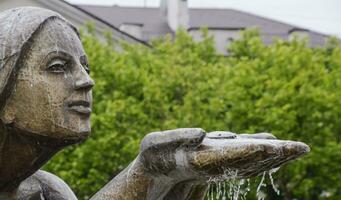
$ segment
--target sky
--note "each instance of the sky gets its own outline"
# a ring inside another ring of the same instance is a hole
[[[188,0],[189,4],[189,7],[196,8],[231,8],[248,12],[276,20],[319,32],[324,34],[335,35],[341,38],[341,0]],[[102,5],[113,6],[111,5],[126,6],[140,6],[157,7],[161,0],[66,0],[71,3],[82,4]]]

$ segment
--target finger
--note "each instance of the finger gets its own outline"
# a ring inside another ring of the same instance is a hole
[[[235,139],[237,136],[237,134],[231,132],[225,131],[216,131],[208,133],[206,135],[207,138],[216,139]]]
[[[140,150],[144,151],[152,147],[155,148],[164,147],[164,146],[176,148],[183,145],[184,146],[196,146],[200,144],[204,138],[205,136],[205,132],[203,129],[199,128],[184,128],[180,129],[177,129],[158,132],[154,132],[150,133],[146,136],[144,138],[141,143]]]
[[[275,136],[269,133],[258,133],[254,134],[239,134],[238,137],[245,138],[261,139],[278,139]]]

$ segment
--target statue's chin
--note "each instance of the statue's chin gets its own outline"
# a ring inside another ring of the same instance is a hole
[[[44,137],[48,138],[48,140],[57,145],[64,146],[66,146],[78,143],[83,141],[87,139],[90,135],[90,129],[89,131],[85,131],[71,132],[67,134],[63,135],[63,134],[56,133],[59,134],[58,137],[52,136],[54,135],[44,136]]]
[[[289,161],[297,158],[310,151],[309,146],[301,142],[288,141],[284,140],[263,139],[241,138],[238,137],[234,139],[215,139],[205,138],[201,145],[198,148],[198,149],[190,154],[189,159],[190,164],[206,178],[219,178],[223,179],[236,178],[246,178],[251,177],[280,166]]]
[[[89,128],[77,130],[67,129],[67,128],[48,131],[42,131],[30,130],[26,128],[19,128],[16,126],[12,124],[8,125],[6,125],[7,129],[11,132],[15,132],[16,133],[24,136],[30,141],[34,141],[38,144],[42,146],[46,146],[48,148],[58,148],[78,143],[83,141],[87,139],[91,133],[91,129]]]
[[[34,137],[41,141],[41,140],[45,141],[46,146],[51,147],[62,147],[71,145],[79,143],[87,139],[90,134],[90,132],[85,132],[75,135],[68,135],[64,137],[55,137],[47,136],[36,134]]]
[[[68,135],[60,138],[56,138],[54,139],[68,141],[68,143],[73,144],[81,142],[87,139],[90,135],[90,131],[79,131],[81,132],[77,132],[71,135]],[[55,137],[51,137],[53,140],[54,138]]]

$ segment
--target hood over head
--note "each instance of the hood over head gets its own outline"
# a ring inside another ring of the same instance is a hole
[[[59,14],[55,12],[43,8],[33,7],[21,7],[12,9],[0,13],[0,112],[6,103],[6,101],[10,95],[16,80],[16,75],[18,71],[19,66],[17,66],[17,62],[22,54],[24,48],[26,44],[28,44],[34,34],[44,25],[46,21],[57,18],[63,20],[73,28],[78,35],[78,32],[76,28]]]

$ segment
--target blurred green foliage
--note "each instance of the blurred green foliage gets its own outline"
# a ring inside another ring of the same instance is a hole
[[[274,177],[281,191],[280,197],[275,195],[269,183],[265,190],[269,199],[341,199],[341,50],[337,39],[331,39],[324,48],[309,48],[306,41],[295,39],[289,42],[277,40],[270,46],[266,46],[262,43],[257,30],[250,30],[242,33],[241,39],[233,42],[228,49],[230,57],[219,56],[214,48],[213,39],[203,30],[203,41],[195,42],[185,31],[178,31],[175,41],[169,37],[153,42],[153,49],[138,45],[124,44],[119,47],[113,47],[113,42],[104,42],[96,38],[91,31],[82,34],[82,40],[91,64],[91,74],[96,83],[94,90],[94,105],[92,119],[92,136],[84,143],[64,150],[44,167],[62,178],[73,188],[80,200],[87,199],[129,164],[138,153],[139,143],[145,134],[157,130],[163,130],[184,127],[203,127],[206,131],[227,130],[240,133],[270,132],[280,138],[303,141],[311,146],[312,152],[304,158],[283,167]],[[247,199],[254,199],[256,195],[250,194]],[[113,48],[121,49],[113,52]]]

